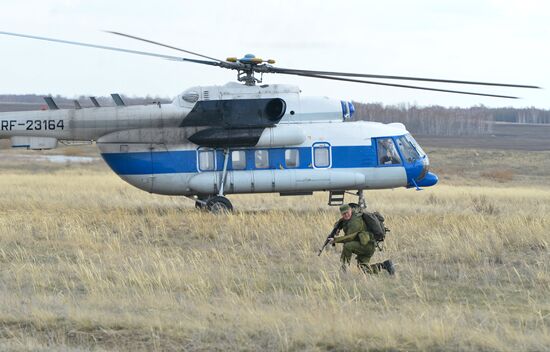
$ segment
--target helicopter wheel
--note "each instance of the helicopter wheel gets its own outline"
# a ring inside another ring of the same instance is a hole
[[[231,203],[228,198],[221,196],[214,196],[208,200],[206,205],[208,210],[212,212],[217,214],[222,213],[229,213],[233,211],[233,207]]]
[[[208,209],[207,205],[208,197],[201,196],[197,196],[195,203],[195,208],[201,210],[206,210]]]

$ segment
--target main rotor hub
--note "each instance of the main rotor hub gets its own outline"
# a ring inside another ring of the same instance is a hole
[[[263,67],[267,66],[267,64],[274,64],[275,60],[272,59],[264,60],[261,58],[257,57],[253,54],[245,54],[242,58],[238,59],[237,57],[229,57],[225,60],[228,62],[241,64],[241,66],[237,68],[238,72],[237,80],[240,82],[244,82],[245,85],[249,86],[253,86],[257,83],[262,83],[263,76],[263,72],[261,72],[260,80],[254,76],[255,72],[259,71]]]

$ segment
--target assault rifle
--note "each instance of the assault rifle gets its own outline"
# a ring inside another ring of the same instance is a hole
[[[318,253],[318,256],[320,256],[323,251],[333,238],[337,235],[340,230],[341,226],[341,221],[339,221],[328,236],[325,241],[323,245],[320,249]],[[335,242],[331,245],[335,246]]]
[[[318,256],[320,256],[323,251],[333,238],[337,235],[341,228],[340,226],[340,222],[339,221],[332,231],[327,237],[322,247],[319,249]],[[376,239],[375,242],[376,247],[381,251],[383,251],[383,247],[380,245],[383,241],[384,243],[384,238],[380,239]],[[386,233],[391,232],[389,231],[391,230],[386,227],[384,227],[384,233]],[[335,243],[331,244],[334,248],[335,244]]]

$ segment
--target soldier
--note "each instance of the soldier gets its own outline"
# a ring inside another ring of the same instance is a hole
[[[390,275],[394,275],[395,271],[394,266],[390,259],[380,263],[372,264],[368,264],[375,251],[376,245],[373,235],[368,229],[363,219],[360,211],[355,211],[347,204],[340,207],[342,217],[337,224],[344,232],[346,235],[332,238],[330,243],[343,243],[343,248],[341,256],[342,270],[345,272],[351,261],[352,254],[356,254],[357,266],[366,273],[377,273],[382,269],[387,270]]]

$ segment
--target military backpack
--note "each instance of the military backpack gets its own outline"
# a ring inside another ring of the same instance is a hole
[[[384,225],[384,217],[378,212],[372,212],[362,211],[362,217],[367,227],[367,230],[372,233],[376,241],[384,241],[385,237],[387,231],[389,231]]]

